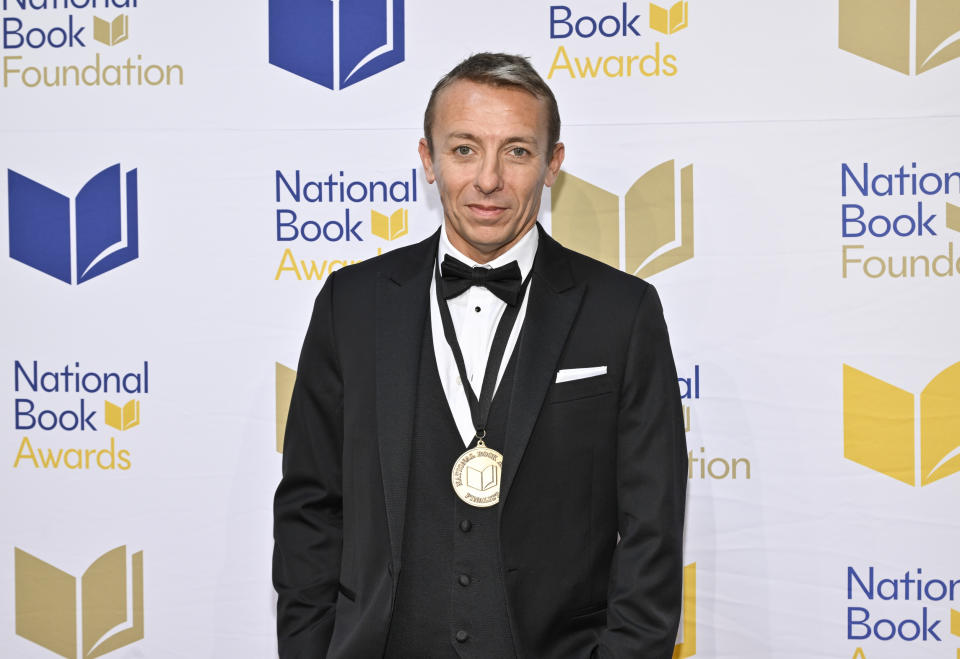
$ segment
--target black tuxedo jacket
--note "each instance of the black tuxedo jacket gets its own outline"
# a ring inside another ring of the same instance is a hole
[[[523,659],[583,658],[671,659],[679,619],[687,455],[676,372],[658,296],[651,285],[560,246],[541,230],[526,316],[517,345],[516,371],[505,440],[500,504],[500,556],[514,640]],[[278,638],[281,659],[374,659],[382,657],[401,569],[409,458],[422,333],[429,330],[429,290],[439,235],[330,274],[318,296],[302,351],[286,429],[282,479],[275,497],[274,583],[278,593]],[[605,374],[556,384],[557,370],[606,365]]]

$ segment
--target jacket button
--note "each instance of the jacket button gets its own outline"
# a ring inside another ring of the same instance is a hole
[[[461,586],[465,587],[470,585],[471,581],[470,577],[465,574],[461,574],[458,578],[458,582]]]
[[[468,633],[464,630],[460,630],[456,632],[455,637],[456,641],[460,643],[464,643],[469,637]]]
[[[465,533],[470,531],[472,527],[472,523],[468,520],[464,519],[459,523],[459,527],[461,531]]]

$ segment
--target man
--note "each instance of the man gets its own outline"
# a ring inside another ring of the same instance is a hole
[[[278,634],[281,658],[431,659],[437,657],[670,659],[679,619],[682,566],[681,552],[687,461],[676,374],[660,304],[654,287],[558,245],[536,225],[542,189],[554,182],[564,157],[556,100],[524,58],[486,53],[466,59],[438,83],[428,103],[419,149],[428,182],[437,184],[444,213],[443,228],[430,239],[331,274],[318,297],[302,351],[286,432],[282,481],[276,494],[274,578],[278,598]]]

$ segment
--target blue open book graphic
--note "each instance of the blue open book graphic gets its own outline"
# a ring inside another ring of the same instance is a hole
[[[9,226],[10,257],[67,283],[81,283],[137,258],[138,254],[137,169],[129,170],[122,178],[120,165],[116,164],[103,170],[90,179],[72,199],[14,171],[8,169]]]
[[[269,60],[272,64],[330,89],[345,88],[404,61],[404,0],[269,0]]]

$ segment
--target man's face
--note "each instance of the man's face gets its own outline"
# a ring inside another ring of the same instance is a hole
[[[458,80],[440,92],[435,102],[435,112],[432,130],[433,148],[432,154],[425,139],[420,139],[419,150],[428,183],[436,182],[444,212],[444,222],[448,238],[457,249],[479,263],[486,263],[504,252],[534,226],[539,210],[542,187],[552,185],[559,171],[564,155],[563,144],[557,144],[552,154],[548,154],[548,112],[545,102],[520,88],[491,86],[466,80]]]

